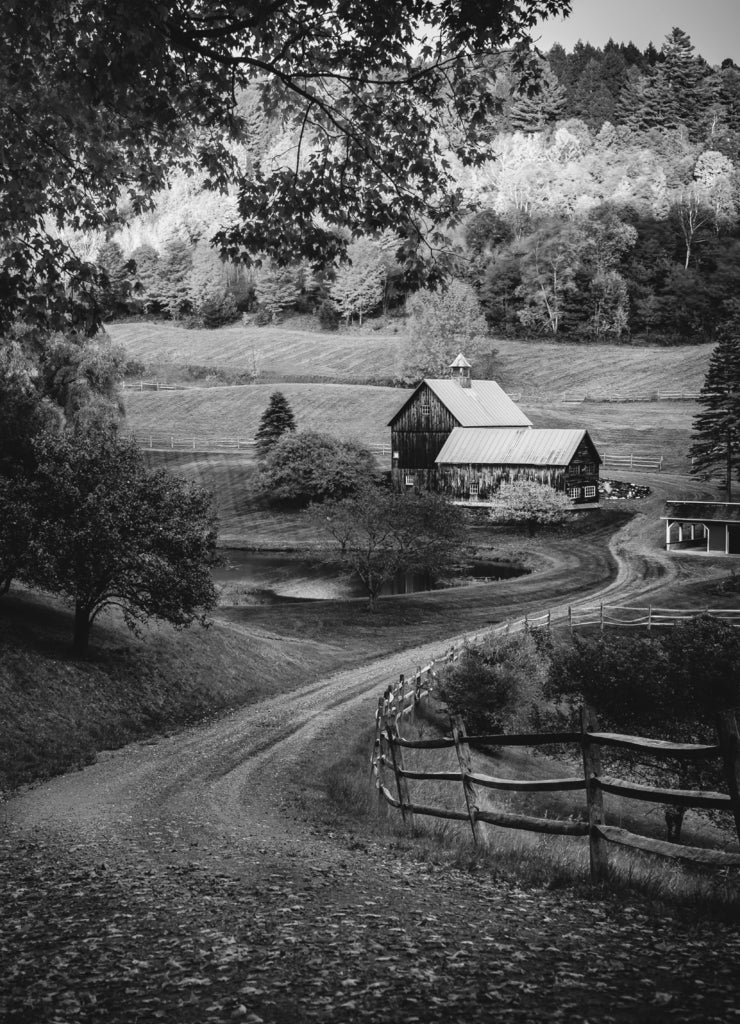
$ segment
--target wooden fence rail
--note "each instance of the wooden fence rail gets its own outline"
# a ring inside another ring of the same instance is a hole
[[[599,731],[593,711],[584,707],[580,730],[567,732],[468,735],[459,716],[451,720],[451,734],[429,739],[409,739],[399,729],[436,687],[440,669],[457,661],[467,644],[480,642],[484,635],[496,635],[536,628],[532,623],[551,624],[550,612],[508,623],[452,647],[407,678],[404,674],[379,697],[370,771],[380,798],[399,810],[407,822],[417,815],[469,822],[475,842],[479,842],[479,823],[556,835],[589,836],[591,880],[604,881],[608,871],[608,843],[678,860],[721,868],[740,868],[740,853],[701,849],[645,837],[605,823],[603,794],[679,807],[731,811],[740,840],[740,735],[734,710],[720,714],[717,744],[689,744]],[[601,751],[605,748],[635,750],[655,758],[683,761],[710,758],[722,760],[728,793],[649,786],[608,776],[601,772]],[[583,776],[534,780],[504,779],[473,771],[469,753],[471,745],[532,747],[569,744],[581,749]],[[585,791],[585,820],[566,820],[478,808],[477,788],[519,793]],[[464,811],[421,804],[411,799],[407,781],[455,784],[463,789]],[[403,750],[438,750],[455,748],[459,770],[428,771],[405,768]],[[391,792],[384,772],[393,773],[396,795]],[[735,625],[740,625],[740,611],[732,610]],[[573,609],[568,608],[568,622],[574,628]],[[679,618],[684,610],[673,610]]]
[[[650,392],[622,391],[572,391],[563,393],[561,400],[565,403],[581,403],[585,402],[598,403],[622,403],[668,401],[696,401],[699,397],[699,391],[683,389],[666,390],[661,388]]]
[[[240,437],[236,436],[220,437],[205,435],[183,435],[175,433],[138,431],[128,434],[141,448],[152,450],[170,450],[203,452],[220,451],[241,451],[254,454],[257,446],[254,437]],[[375,456],[391,458],[391,445],[379,443],[370,443],[366,445]]]

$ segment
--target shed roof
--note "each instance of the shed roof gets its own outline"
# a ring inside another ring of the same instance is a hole
[[[740,522],[740,503],[688,501],[667,501],[664,515],[659,518],[666,520],[695,521],[705,522],[710,521],[716,522],[735,523]]]
[[[532,423],[495,381],[473,381],[470,387],[462,388],[456,380],[444,379],[425,379],[405,402],[390,422],[389,427],[413,399],[421,388],[426,384],[449,411],[462,427],[484,426],[493,427],[531,427]]]
[[[540,429],[473,427],[474,428],[454,428],[436,459],[437,464],[468,464],[554,466],[567,466],[570,462],[587,433],[585,429]]]

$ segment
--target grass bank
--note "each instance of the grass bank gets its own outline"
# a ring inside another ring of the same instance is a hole
[[[76,662],[70,656],[71,610],[50,597],[14,588],[0,603],[0,784],[6,789],[90,762],[100,750],[185,726],[232,707],[255,702],[265,695],[298,687],[304,681],[417,645],[519,615],[535,601],[563,602],[569,594],[607,582],[616,571],[607,549],[608,538],[627,516],[622,512],[607,512],[580,521],[577,545],[572,534],[542,539],[521,554],[538,570],[516,580],[379,600],[377,613],[369,613],[367,601],[306,601],[272,605],[219,608],[211,628],[177,631],[165,626],[151,626],[142,642],[131,636],[114,617],[104,617],[94,626],[90,659]],[[493,535],[485,530],[482,539],[491,543]]]

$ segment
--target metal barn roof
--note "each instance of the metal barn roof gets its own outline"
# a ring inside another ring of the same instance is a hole
[[[504,427],[509,426],[531,427],[532,423],[496,382],[473,380],[469,388],[462,387],[456,381],[448,379],[428,379],[424,381],[463,427],[488,426]]]
[[[469,427],[471,428],[454,428],[436,459],[437,464],[466,464],[552,466],[567,466],[587,433],[584,429],[538,429]]]

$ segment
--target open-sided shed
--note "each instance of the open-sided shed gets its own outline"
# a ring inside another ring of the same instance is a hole
[[[696,501],[667,501],[665,513],[661,518],[666,524],[666,550],[699,549],[711,554],[740,554],[740,503]]]

